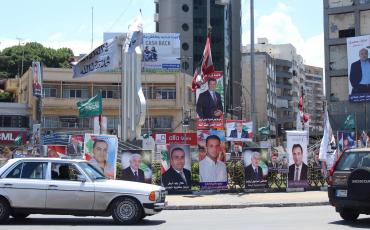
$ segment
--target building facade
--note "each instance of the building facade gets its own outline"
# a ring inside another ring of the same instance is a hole
[[[212,45],[211,43],[213,61],[216,69],[224,72],[225,80],[225,103],[228,111],[232,107],[240,105],[240,97],[241,87],[233,82],[240,82],[241,70],[241,0],[210,0],[210,23],[212,27]],[[181,47],[181,56],[184,60],[184,70],[187,74],[192,75],[196,67],[200,66],[207,35],[207,1],[201,0],[154,0],[156,10],[154,20],[156,23],[156,32],[167,33],[180,33]]]
[[[370,120],[368,115],[370,111],[370,106],[366,106],[366,103],[349,103],[348,69],[347,38],[370,34],[370,0],[324,0],[324,27],[325,49],[325,83],[326,97],[328,104],[328,110],[331,121],[332,128],[335,130],[341,129],[346,118],[350,113],[356,117],[356,127],[360,129],[368,129]]]
[[[310,114],[309,130],[310,136],[316,137],[322,137],[324,124],[323,123],[325,107],[325,101],[323,89],[323,69],[319,67],[310,66],[305,64],[305,72],[304,95],[304,109],[306,113]]]
[[[278,45],[270,44],[266,38],[258,38],[258,42],[255,46],[255,52],[266,52],[272,57],[274,65],[276,90],[276,115],[277,120],[276,124],[278,137],[282,135],[283,130],[289,130],[296,129],[296,125],[297,118],[299,97],[301,93],[301,89],[304,83],[304,71],[303,58],[299,55],[298,55],[294,46],[290,44],[280,44]],[[243,47],[243,53],[250,53],[250,45]],[[255,79],[258,79],[257,74]]]
[[[93,122],[92,118],[79,118],[76,103],[96,95],[97,91],[101,91],[103,100],[103,116],[107,116],[107,132],[111,134],[117,134],[120,121],[119,117],[120,111],[120,73],[107,72],[103,73],[95,73],[84,78],[72,79],[72,69],[52,68],[44,68],[43,77],[43,96],[41,100],[41,121],[43,132],[92,132],[93,126]],[[194,110],[195,99],[191,96],[185,97],[190,94],[185,91],[191,91],[191,77],[178,72],[167,74],[152,74],[142,73],[142,81],[144,94],[147,100],[147,116],[145,124],[142,129],[142,133],[182,132],[183,108],[185,102],[190,116]],[[32,96],[32,71],[30,68],[22,77],[20,81],[20,90],[19,103],[26,104],[33,123],[37,122],[38,112],[37,107],[36,98]]]
[[[255,65],[256,87],[256,107],[257,127],[261,127],[270,126],[270,135],[275,137],[276,133],[277,117],[276,100],[276,74],[274,60],[268,53],[264,52],[257,52],[255,55]],[[246,52],[247,53],[242,52],[242,82],[241,80],[242,87],[241,101],[242,111],[245,115],[247,121],[251,119],[251,97],[250,90],[251,86],[250,57],[250,53]]]

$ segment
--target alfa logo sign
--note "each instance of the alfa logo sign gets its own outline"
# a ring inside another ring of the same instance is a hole
[[[197,145],[197,134],[195,133],[166,133],[166,143],[169,144],[182,144]]]
[[[23,145],[26,141],[26,132],[24,131],[0,131],[0,144],[14,144],[14,143],[17,139],[21,138]]]

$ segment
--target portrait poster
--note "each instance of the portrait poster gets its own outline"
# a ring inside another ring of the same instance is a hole
[[[337,133],[338,147],[339,153],[342,154],[345,150],[350,149],[356,147],[356,137],[355,132],[345,131],[338,131]]]
[[[85,134],[84,141],[84,147],[85,159],[94,165],[103,172],[106,177],[110,179],[115,179],[116,175],[116,166],[118,146],[118,141],[117,136],[113,135],[103,135],[89,134]]]
[[[253,189],[264,188],[267,186],[267,182],[268,168],[267,164],[269,156],[269,148],[244,148],[243,151],[244,170],[245,186],[246,189]]]
[[[201,84],[201,87],[196,90],[196,102],[197,124],[197,130],[208,129],[224,129],[224,95],[223,76],[223,72],[216,71],[211,74],[204,76],[203,80],[203,84]]]
[[[199,168],[200,184],[200,188],[204,190],[217,189],[226,189],[228,180],[227,178],[226,159],[225,134],[224,130],[198,130],[197,133],[198,138],[199,160]]]
[[[66,155],[72,159],[84,159],[84,154],[83,150],[84,142],[84,135],[70,135],[69,137],[69,141],[67,147]]]
[[[185,191],[191,189],[191,162],[190,149],[190,145],[180,144],[171,144],[167,145],[168,149],[166,156],[162,156],[162,163],[161,168],[168,168],[163,172],[161,174],[161,184],[169,191]]]
[[[47,145],[47,157],[52,158],[66,158],[66,146],[64,145]]]
[[[286,131],[287,135],[287,151],[289,156],[288,181],[288,188],[304,188],[308,187],[308,162],[307,151],[308,139],[307,135],[308,135],[307,131]]]
[[[41,97],[42,95],[42,77],[43,71],[42,66],[40,62],[32,62],[32,73],[33,79],[32,77],[33,83],[32,85],[33,89],[33,96],[37,97]]]
[[[122,170],[120,175],[122,175],[120,179],[124,180],[152,184],[152,150],[140,150],[126,149],[122,150],[121,159]]]
[[[347,38],[347,49],[348,71],[348,82],[349,102],[361,102],[370,101],[370,61],[369,57],[370,45],[370,35],[363,36],[351,37]]]
[[[253,135],[253,128],[252,130],[253,125],[252,121],[246,122],[248,121],[238,120],[226,120],[225,126],[226,134],[226,140],[229,141],[244,141],[242,142],[252,141]]]

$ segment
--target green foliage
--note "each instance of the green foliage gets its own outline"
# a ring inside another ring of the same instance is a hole
[[[9,102],[11,101],[12,93],[0,90],[0,101],[3,102]]]
[[[31,42],[26,44],[22,46],[14,46],[6,48],[0,53],[0,77],[14,78],[18,73],[21,69],[22,57],[23,55],[23,73],[20,73],[20,75],[27,71],[28,67],[30,67],[33,61],[39,61],[43,63],[45,67],[64,68],[69,68],[69,61],[74,55],[71,49],[67,48],[53,49],[44,47],[40,44],[35,42]]]
[[[116,164],[116,179],[120,179],[121,178],[122,164],[121,163],[117,161]]]

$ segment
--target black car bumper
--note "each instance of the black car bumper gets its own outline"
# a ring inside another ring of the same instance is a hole
[[[357,200],[353,199],[350,197],[338,196],[338,194],[337,190],[347,190],[347,188],[346,188],[329,187],[328,189],[329,203],[336,208],[336,211],[340,211],[344,209],[352,209],[358,211],[359,213],[366,214],[370,214],[370,200]]]

